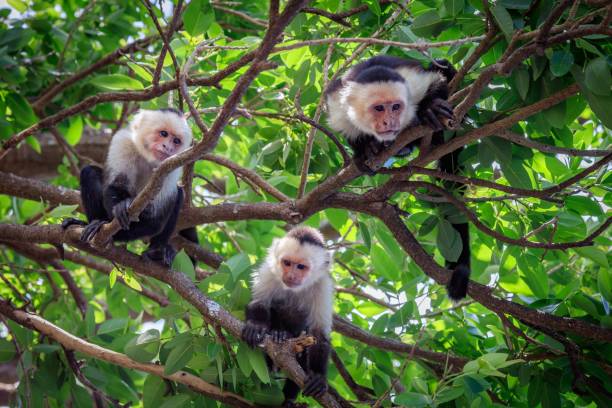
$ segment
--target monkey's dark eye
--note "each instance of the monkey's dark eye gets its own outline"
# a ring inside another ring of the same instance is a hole
[[[298,269],[303,270],[306,268],[305,265],[301,264],[298,264],[297,267]]]
[[[395,104],[392,106],[392,110],[395,111],[399,110],[401,107],[401,105],[399,104]]]
[[[383,112],[384,110],[384,106],[382,105],[376,105],[374,108],[375,110],[379,112]]]
[[[164,130],[162,130],[161,132],[160,130],[160,134],[162,137],[166,137],[168,136],[168,132]]]
[[[287,260],[283,260],[283,264],[286,266],[291,266],[291,262]]]
[[[175,137],[173,140],[173,143],[177,145],[180,145],[181,144],[181,140],[180,139]]]

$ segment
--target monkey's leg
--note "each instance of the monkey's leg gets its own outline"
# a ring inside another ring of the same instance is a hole
[[[110,219],[103,205],[103,169],[97,166],[90,165],[84,167],[80,173],[81,200],[89,223],[73,218],[64,219],[61,226],[65,229],[73,225],[86,226],[80,239],[86,241],[96,233],[102,224]]]
[[[323,395],[328,390],[327,377],[327,369],[330,351],[329,341],[323,336],[318,335],[317,337],[317,343],[306,350],[307,356],[307,377],[304,385],[303,394],[306,396],[311,396],[317,398]]]
[[[175,229],[179,214],[183,201],[183,188],[178,188],[174,205],[162,230],[160,233],[152,237],[149,248],[142,254],[144,258],[161,263],[167,266],[170,266],[176,254],[176,251],[168,242]]]
[[[300,391],[300,387],[296,383],[289,379],[286,379],[283,389],[283,394],[285,399],[282,406],[286,408],[295,408],[303,406],[294,402],[298,395]]]

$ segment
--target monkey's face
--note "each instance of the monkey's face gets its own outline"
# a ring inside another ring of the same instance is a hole
[[[301,243],[296,239],[290,237],[286,237],[276,241],[273,247],[274,265],[273,269],[275,274],[285,288],[294,291],[299,291],[309,287],[328,272],[330,261],[330,253],[324,248],[306,243]]]
[[[132,122],[132,137],[136,146],[147,161],[153,164],[157,165],[166,159],[187,149],[190,145],[192,140],[191,131],[184,117],[172,112],[156,111],[140,111]]]
[[[408,93],[405,85],[401,82],[376,82],[367,84],[349,83],[347,88],[348,92],[346,99],[349,108],[347,112],[349,118],[354,125],[362,131],[373,136],[381,141],[392,141],[409,122],[410,118],[407,113]]]
[[[281,279],[286,286],[290,288],[295,288],[301,286],[309,273],[310,267],[309,262],[305,259],[298,257],[287,255],[280,259],[280,266],[282,273]]]

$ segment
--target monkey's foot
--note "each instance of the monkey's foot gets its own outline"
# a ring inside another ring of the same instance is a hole
[[[92,240],[99,231],[103,225],[108,222],[101,220],[94,220],[85,226],[81,235],[80,240],[83,242],[88,242]]]
[[[142,255],[142,257],[149,261],[158,262],[162,264],[167,267],[171,266],[175,256],[177,252],[171,245],[167,244],[160,245],[153,245],[148,248]]]
[[[303,395],[317,398],[322,396],[326,392],[328,388],[326,377],[324,375],[316,373],[311,373],[307,378],[304,385],[303,392],[302,390]]]
[[[75,225],[80,226],[86,226],[88,223],[82,220],[81,220],[74,218],[67,218],[63,220],[61,226],[63,230],[67,229],[71,226]]]
[[[123,230],[129,230],[130,220],[128,210],[132,202],[132,199],[126,199],[113,206],[112,211],[113,215],[117,220]]]
[[[264,337],[267,333],[267,329],[266,327],[247,322],[243,328],[241,335],[242,339],[251,347],[253,348],[259,344],[263,341]]]
[[[282,330],[273,330],[269,333],[275,343],[281,343],[288,339],[293,337],[289,332]]]

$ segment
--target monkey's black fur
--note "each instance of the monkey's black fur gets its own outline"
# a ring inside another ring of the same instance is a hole
[[[444,143],[443,126],[438,117],[453,118],[452,108],[447,101],[449,94],[448,84],[454,77],[457,72],[448,60],[436,60],[425,69],[421,63],[415,60],[389,56],[376,56],[354,66],[345,77],[337,79],[331,83],[326,91],[328,94],[339,91],[344,85],[343,81],[347,80],[365,84],[379,82],[398,82],[405,83],[405,79],[395,70],[399,68],[409,68],[417,71],[428,72],[439,72],[446,80],[431,83],[425,95],[417,104],[416,121],[408,126],[420,124],[429,125],[434,131],[431,142],[432,147],[438,146]],[[452,223],[453,227],[460,235],[462,242],[462,251],[456,262],[446,262],[446,266],[454,271],[447,286],[449,297],[455,301],[464,298],[467,294],[470,270],[470,260],[469,229],[467,223]],[[353,150],[355,163],[361,170],[371,175],[376,173],[365,164],[368,159],[377,155],[391,145],[394,141],[383,142],[376,139],[372,134],[362,134],[355,138],[346,138]],[[447,173],[456,174],[461,172],[462,168],[458,163],[458,158],[462,148],[443,156],[438,163],[439,169]],[[418,140],[412,142],[403,148],[395,157],[407,156],[422,141]],[[453,188],[458,187],[458,193],[463,195],[463,187],[458,183],[447,183],[446,187]]]
[[[176,255],[176,250],[169,244],[169,240],[176,226],[179,212],[183,202],[183,189],[177,187],[177,193],[174,201],[168,201],[164,207],[154,212],[150,204],[139,216],[139,220],[135,222],[129,222],[128,210],[133,198],[127,189],[127,181],[120,175],[104,188],[104,171],[100,167],[89,165],[81,170],[80,177],[81,197],[88,223],[72,218],[66,219],[62,224],[63,229],[73,225],[81,225],[85,227],[80,240],[87,241],[91,240],[104,224],[110,222],[114,216],[123,228],[112,236],[114,241],[129,241],[145,237],[151,237],[149,248],[142,254],[145,258],[169,266]],[[193,242],[198,243],[197,234],[194,227],[182,230],[179,234]]]
[[[303,331],[310,332],[316,339],[316,344],[307,348],[296,356],[298,362],[307,374],[306,382],[302,391],[305,396],[320,397],[327,391],[327,367],[330,351],[329,339],[322,333],[310,330],[306,325],[307,317],[304,311],[296,307],[296,303],[274,298],[268,307],[260,302],[254,301],[247,306],[246,313],[246,323],[242,332],[242,338],[249,346],[254,347],[261,342],[266,334],[270,335],[274,341],[281,342],[289,338],[298,337]],[[291,380],[287,378],[283,390],[286,405],[290,406],[293,400],[298,396],[300,389],[298,385]],[[272,362],[266,355],[267,363],[271,368]]]

